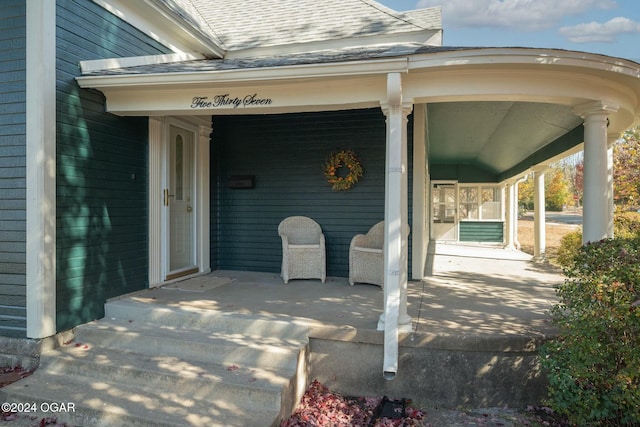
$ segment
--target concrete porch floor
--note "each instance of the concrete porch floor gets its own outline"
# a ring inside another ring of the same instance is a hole
[[[317,280],[291,280],[286,286],[278,274],[240,271],[220,271],[124,296],[118,299],[132,310],[156,308],[201,313],[208,318],[220,314],[259,319],[285,320],[309,327],[309,378],[318,380],[333,390],[350,396],[381,395],[409,398],[423,407],[520,407],[541,404],[546,396],[547,379],[539,364],[538,355],[539,345],[557,332],[549,317],[549,310],[556,301],[554,285],[563,281],[559,271],[545,264],[534,263],[531,256],[518,251],[484,245],[432,244],[425,279],[408,283],[408,312],[412,320],[412,332],[400,335],[398,373],[392,382],[382,377],[383,333],[375,329],[383,307],[383,291],[378,286],[363,284],[349,285],[347,278],[329,277],[324,284]]]
[[[408,312],[412,320],[412,331],[415,336],[478,336],[487,335],[541,337],[553,335],[554,329],[550,322],[548,310],[557,301],[553,285],[563,281],[559,271],[545,264],[534,263],[530,255],[518,251],[483,245],[443,244],[434,245],[428,260],[428,273],[422,281],[410,281],[408,285]],[[213,311],[251,315],[270,318],[294,317],[309,324],[312,331],[353,329],[361,331],[375,330],[383,307],[383,290],[377,286],[365,284],[349,285],[347,278],[329,276],[324,284],[317,280],[291,280],[286,286],[277,273],[217,270],[209,274],[124,296],[133,303],[160,305],[191,311]]]

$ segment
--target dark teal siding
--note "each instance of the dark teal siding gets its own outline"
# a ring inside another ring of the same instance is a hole
[[[79,89],[74,79],[79,73],[78,63],[82,60],[168,53],[166,49],[89,0],[57,0],[57,208],[57,329],[62,330],[104,316],[104,299],[147,287],[148,283],[148,211],[147,207],[148,163],[148,120],[144,118],[124,118],[105,113],[104,97],[96,91]]]
[[[327,241],[327,275],[348,276],[348,250],[351,239],[355,234],[365,232],[384,217],[385,117],[379,109],[349,111],[256,116],[214,117],[213,123],[212,178],[212,194],[217,196],[217,203],[212,204],[212,267],[227,269],[279,272],[281,261],[281,242],[277,232],[278,223],[287,216],[302,215],[311,217],[321,225]],[[351,190],[339,192],[333,191],[323,175],[323,165],[329,154],[344,149],[355,151],[364,169],[364,175]],[[255,189],[228,189],[228,178],[234,175],[255,175]]]
[[[459,223],[460,229],[460,241],[471,242],[504,242],[504,222],[482,222],[464,221]]]
[[[25,79],[26,67],[26,9],[24,0],[3,0],[0,10],[0,336],[25,337],[26,333],[26,135],[26,84]]]

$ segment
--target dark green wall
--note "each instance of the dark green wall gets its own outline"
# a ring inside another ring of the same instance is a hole
[[[62,330],[104,316],[104,299],[148,287],[148,215],[147,202],[148,170],[147,119],[118,117],[105,112],[105,99],[99,92],[80,89],[74,79],[79,75],[78,63],[82,60],[168,53],[166,49],[89,0],[57,0],[57,254],[57,329]]]
[[[24,0],[3,0],[0,9],[0,246],[0,336],[24,337],[26,333],[26,93],[26,75],[26,12]]]
[[[348,251],[351,238],[358,233],[363,233],[384,217],[385,120],[380,109],[368,109],[337,112],[305,113],[256,116],[219,116],[213,118],[211,229],[212,268],[272,272],[279,272],[281,261],[281,241],[277,231],[278,223],[286,217],[294,215],[310,216],[320,224],[325,234],[327,246],[327,273],[331,276],[348,277]],[[364,169],[364,174],[360,181],[348,191],[334,192],[323,175],[323,164],[330,153],[349,148],[355,151]],[[255,189],[228,189],[228,178],[234,175],[255,175]]]
[[[472,221],[461,221],[459,225],[460,229],[460,235],[459,240],[466,242],[504,242],[504,222],[494,222],[480,221],[476,222]]]

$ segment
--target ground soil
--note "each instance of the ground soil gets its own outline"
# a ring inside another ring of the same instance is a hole
[[[554,222],[546,222],[545,233],[546,246],[545,255],[551,264],[555,262],[562,237],[566,234],[582,228],[577,225]],[[521,246],[521,250],[526,253],[534,255],[534,224],[533,220],[525,219],[518,220],[518,240]]]

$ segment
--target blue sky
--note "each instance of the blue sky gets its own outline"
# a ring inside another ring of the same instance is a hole
[[[640,0],[377,0],[382,4],[398,11],[403,11],[432,6],[442,6],[444,35],[444,45],[451,46],[533,47],[566,49],[602,54],[629,59],[640,62]]]

